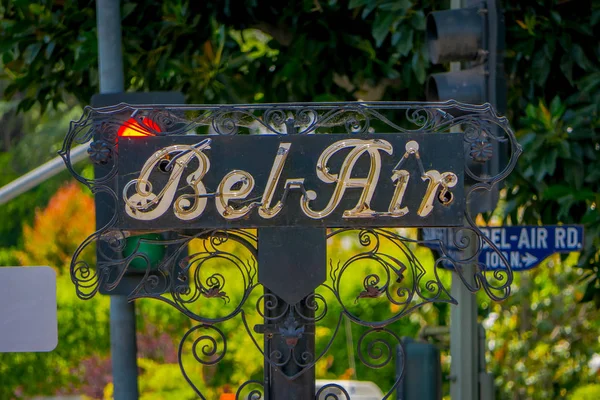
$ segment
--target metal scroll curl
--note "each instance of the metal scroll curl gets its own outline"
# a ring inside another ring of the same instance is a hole
[[[328,234],[330,248],[349,248],[342,252],[331,252],[328,270],[328,280],[321,286],[333,294],[341,306],[344,313],[355,323],[375,328],[385,327],[425,304],[433,302],[441,302],[456,303],[441,281],[439,264],[435,263],[432,268],[427,268],[420,259],[424,253],[419,253],[417,247],[421,242],[415,238],[410,238],[388,229],[337,229]],[[383,313],[374,313],[380,317],[364,320],[360,315],[362,308],[361,304],[366,302],[371,306],[381,308]]]
[[[253,337],[250,331],[248,310],[242,310],[239,315],[246,329],[266,362],[281,372],[287,380],[292,381],[313,368],[329,350],[338,335],[340,325],[345,317],[343,312],[332,317],[337,321],[330,337],[321,338],[322,342],[315,354],[300,349],[298,339],[304,335],[315,335],[315,324],[327,315],[326,299],[317,295],[305,300],[305,304],[285,305],[283,312],[268,317],[264,320],[272,329],[264,334],[269,335],[264,349]],[[201,399],[207,398],[198,379],[197,367],[210,368],[221,362],[233,362],[232,357],[227,355],[228,341],[238,333],[236,329],[227,330],[219,324],[198,324],[189,329],[180,342],[178,355],[180,367],[185,378]],[[396,371],[396,378],[382,399],[390,398],[398,386],[404,374],[404,350],[401,340],[393,330],[384,327],[370,328],[362,329],[355,346],[356,357],[364,367],[375,369],[401,367]],[[349,393],[341,386],[334,384],[327,384],[316,391],[316,399],[351,399]],[[241,384],[236,397],[242,399],[249,398],[262,399],[264,389],[258,380],[250,380]],[[260,315],[268,314],[267,310],[279,307],[275,296],[261,296],[257,303],[257,310]],[[300,315],[297,310],[307,305],[321,310],[313,316]],[[270,344],[282,339],[287,345],[287,351],[277,350]],[[297,372],[288,376],[282,371],[292,364]],[[265,353],[266,348],[275,349]],[[245,397],[239,397],[241,393],[245,393]],[[318,301],[321,306],[315,306]],[[196,376],[191,375],[196,371]]]
[[[212,230],[189,236],[182,235],[173,240],[178,246],[191,248],[191,253],[183,258],[175,254],[158,267],[159,279],[163,284],[163,289],[158,291],[147,287],[149,275],[139,284],[129,297],[133,299],[140,298],[153,298],[166,302],[195,321],[207,324],[212,324],[228,320],[238,314],[258,284],[257,279],[256,249],[257,243],[256,236],[250,231],[236,230]],[[175,269],[173,264],[177,264],[179,268]],[[215,307],[217,301],[220,305]]]
[[[453,244],[452,252],[442,240],[420,240],[414,230],[373,228],[365,229],[346,228],[333,230],[328,235],[330,249],[347,248],[342,252],[330,250],[327,281],[320,286],[333,294],[347,317],[357,324],[377,328],[385,327],[428,303],[441,302],[458,304],[449,291],[449,275],[444,271],[453,270],[471,292],[482,289],[494,300],[498,301],[508,297],[513,276],[511,268],[488,271],[485,265],[477,261],[484,242],[494,249],[494,245],[483,234],[477,235],[477,227],[452,228]],[[370,307],[382,309],[377,318],[363,319],[359,314],[363,309],[360,303],[368,303]],[[424,246],[433,244],[441,249],[439,257],[434,258]]]
[[[222,361],[226,354],[227,350],[227,339],[225,333],[220,328],[210,325],[201,324],[192,327],[185,333],[180,342],[178,349],[178,356],[180,369],[185,379],[200,399],[206,400],[207,398],[202,392],[200,388],[194,382],[196,377],[190,375],[191,371],[198,373],[198,369],[186,362],[186,352],[189,353],[191,361],[198,364],[203,368],[209,368],[214,367]],[[263,394],[264,390],[263,383],[257,380],[248,380],[240,385],[235,392],[235,400],[260,400],[264,398]]]

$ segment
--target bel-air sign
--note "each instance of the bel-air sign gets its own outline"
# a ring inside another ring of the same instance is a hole
[[[226,227],[297,226],[462,226],[465,207],[463,135],[459,134],[427,133],[395,134],[345,135],[203,135],[136,137],[121,137],[118,144],[119,153],[126,155],[119,160],[118,192],[120,196],[118,228],[134,229],[185,229]]]

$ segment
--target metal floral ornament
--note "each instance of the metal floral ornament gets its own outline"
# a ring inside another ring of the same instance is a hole
[[[471,143],[471,150],[470,154],[473,159],[478,162],[485,162],[491,159],[493,155],[493,147],[491,143],[486,139],[482,139],[479,141]]]
[[[90,158],[93,163],[98,164],[104,165],[111,159],[112,155],[112,150],[108,142],[101,141],[92,141],[88,149],[88,153]]]
[[[376,369],[390,365],[400,340],[388,326],[425,304],[436,302],[457,303],[439,276],[450,268],[473,293],[482,289],[495,301],[508,297],[513,276],[507,259],[476,225],[468,207],[474,192],[489,190],[513,170],[521,149],[505,117],[498,116],[489,104],[474,106],[451,101],[442,103],[411,103],[407,102],[158,106],[120,105],[96,109],[87,107],[80,120],[72,123],[60,153],[73,176],[101,197],[105,221],[75,252],[71,265],[71,277],[80,298],[88,299],[100,290],[107,293],[121,286],[124,278],[136,270],[139,277],[128,293],[130,299],[153,298],[166,302],[198,323],[183,336],[178,354],[183,374],[200,398],[205,398],[185,368],[190,358],[206,366],[216,364],[227,355],[227,334],[219,327],[222,322],[236,318],[265,360],[265,369],[272,369],[291,381],[307,373],[328,352],[344,319],[364,327],[355,351],[363,364]],[[88,155],[97,166],[94,179],[77,172],[69,160],[73,145],[91,142]],[[473,167],[497,158],[494,143],[505,143],[511,153],[507,161],[493,176]],[[304,251],[274,263],[294,251],[286,236],[301,227],[315,233]],[[451,243],[424,240],[414,231],[426,227],[442,227],[451,231]],[[335,321],[321,349],[314,347],[318,326],[333,309],[341,311],[327,321]],[[477,258],[484,246],[496,252],[506,268],[489,270]],[[262,398],[262,382],[249,381],[241,385],[236,398]],[[419,258],[422,246],[434,244],[441,250],[432,265]],[[385,318],[366,317],[360,308],[365,303],[388,310]],[[98,263],[90,266],[80,255],[87,246],[97,245]],[[144,248],[163,245],[165,257],[154,263]],[[316,398],[332,396],[321,389]],[[160,236],[159,240],[148,239],[148,233]],[[387,394],[396,389],[401,375]]]

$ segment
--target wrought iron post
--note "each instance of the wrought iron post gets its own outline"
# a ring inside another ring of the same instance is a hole
[[[276,400],[280,399],[299,400],[315,398],[315,370],[313,361],[315,360],[315,324],[314,291],[326,278],[326,237],[324,228],[279,228],[260,228],[259,233],[258,257],[259,261],[259,280],[265,287],[265,324],[263,325],[265,357],[265,400]]]
[[[302,367],[293,362],[280,366],[275,366],[272,362],[265,360],[264,372],[265,382],[265,400],[272,400],[285,399],[294,400],[313,399],[315,395],[315,369],[313,365],[304,372]],[[294,345],[298,353],[310,354],[314,359],[315,347],[315,325],[310,323],[302,326],[302,335]],[[285,354],[290,347],[283,336],[276,337],[276,333],[266,331],[264,341],[265,354],[281,353]],[[290,306],[282,299],[277,297],[278,306],[268,311],[265,323],[283,313]],[[310,301],[308,296],[301,300],[301,309],[305,316],[314,320],[314,311],[306,306],[306,301]],[[288,320],[289,329],[299,329],[293,325],[298,316],[291,314]],[[301,374],[293,380],[288,377]]]

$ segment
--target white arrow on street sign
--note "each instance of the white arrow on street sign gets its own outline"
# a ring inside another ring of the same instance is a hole
[[[529,267],[531,266],[538,261],[538,258],[527,252],[526,252],[524,256],[522,256],[521,260],[524,266],[525,267]]]

